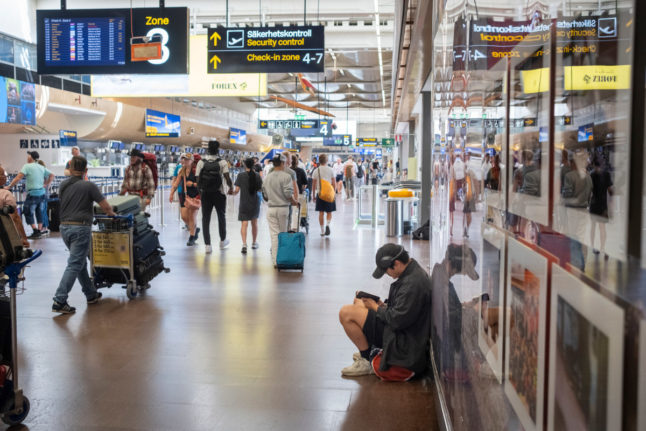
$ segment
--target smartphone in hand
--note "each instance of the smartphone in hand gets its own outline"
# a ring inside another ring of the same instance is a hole
[[[356,292],[356,298],[360,298],[359,299],[363,298],[367,298],[372,299],[377,303],[379,303],[380,299],[380,297],[372,294],[361,291],[357,291],[359,292]]]

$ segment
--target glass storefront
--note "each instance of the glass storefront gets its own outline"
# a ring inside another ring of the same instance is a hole
[[[646,294],[642,285],[646,275],[628,257],[628,216],[632,107],[631,96],[633,57],[644,49],[634,49],[634,1],[592,2],[588,0],[565,0],[473,2],[462,0],[435,0],[432,114],[433,154],[432,242],[433,314],[432,342],[434,366],[451,425],[456,430],[607,430],[637,430],[646,399]]]

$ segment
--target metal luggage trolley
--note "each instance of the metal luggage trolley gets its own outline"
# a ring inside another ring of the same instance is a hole
[[[135,277],[134,265],[133,236],[133,215],[119,216],[95,215],[95,224],[99,228],[92,231],[92,245],[90,253],[91,266],[90,270],[92,281],[97,288],[110,287],[116,283],[124,283],[129,300],[135,298],[139,292],[149,288],[149,284],[138,286]],[[104,269],[98,272],[97,269]]]
[[[0,418],[5,424],[12,425],[16,425],[22,423],[26,418],[30,410],[30,403],[28,398],[24,395],[19,383],[17,332],[16,296],[18,293],[18,283],[21,279],[21,275],[25,267],[31,262],[36,259],[42,254],[42,250],[35,250],[31,256],[21,261],[12,263],[5,268],[4,272],[9,278],[9,284],[10,292],[9,303],[11,330],[11,355],[9,368],[4,385],[0,390]],[[7,349],[2,347],[3,354]],[[3,362],[7,361],[5,358]]]

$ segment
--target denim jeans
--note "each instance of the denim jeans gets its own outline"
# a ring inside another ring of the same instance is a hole
[[[27,224],[32,225],[36,224],[35,223],[37,219],[38,223],[43,223],[43,214],[40,206],[44,203],[46,206],[46,200],[45,195],[39,196],[28,195],[24,202],[23,206],[23,210]]]
[[[91,242],[91,227],[79,225],[68,225],[60,224],[60,231],[62,238],[70,253],[66,268],[60,282],[59,286],[53,299],[60,303],[66,303],[68,295],[72,288],[77,278],[82,286],[82,290],[88,300],[96,297],[97,291],[90,279],[87,268],[87,259],[89,254]]]
[[[49,200],[47,195],[45,195],[39,206],[39,210],[41,214],[43,228],[48,228],[49,226],[49,221],[47,211],[48,213],[48,202]]]

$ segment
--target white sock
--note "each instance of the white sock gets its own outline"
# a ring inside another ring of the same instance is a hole
[[[325,225],[322,225],[320,226],[321,230],[322,235],[325,231]]]

